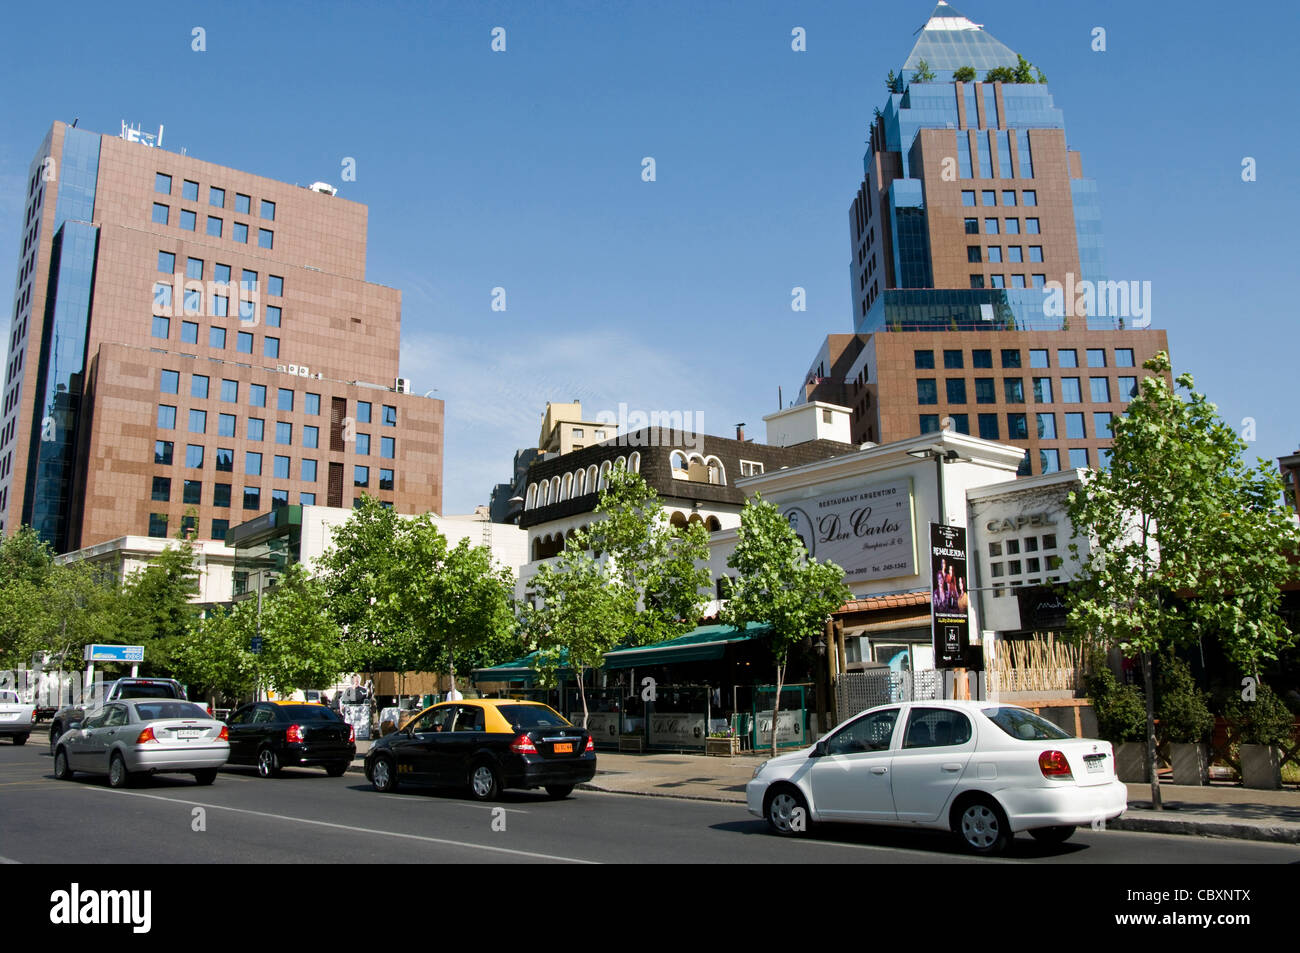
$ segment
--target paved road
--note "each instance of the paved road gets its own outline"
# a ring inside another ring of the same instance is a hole
[[[711,862],[1072,864],[1077,863],[1293,863],[1300,860],[1300,847],[1112,831],[1081,831],[1067,845],[1045,848],[1026,836],[1017,837],[1007,855],[993,859],[968,858],[943,834],[841,826],[820,829],[815,837],[798,841],[775,837],[737,805],[579,791],[563,802],[512,791],[495,807],[447,794],[419,793],[378,794],[357,774],[331,780],[318,770],[289,770],[276,780],[261,780],[250,770],[228,769],[209,787],[199,787],[186,776],[152,778],[126,790],[109,789],[105,779],[80,775],[72,782],[54,781],[50,755],[39,744],[20,747],[0,743],[0,859],[25,863],[236,863],[283,862],[328,864],[360,861],[398,863],[494,863]],[[205,829],[195,830],[197,813]]]

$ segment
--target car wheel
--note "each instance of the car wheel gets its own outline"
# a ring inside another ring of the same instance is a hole
[[[569,796],[574,789],[574,785],[570,784],[562,785],[549,785],[545,787],[548,796],[554,799],[562,799]]]
[[[371,767],[370,775],[372,784],[376,790],[382,793],[390,793],[398,787],[397,774],[393,762],[390,757],[380,756],[375,759]]]
[[[768,794],[765,806],[764,814],[772,830],[777,834],[783,836],[798,836],[806,833],[811,825],[805,798],[797,788],[784,784]]]
[[[350,762],[339,762],[333,764],[327,765],[325,769],[328,776],[333,777],[339,777],[345,774],[350,766]]]
[[[51,755],[56,754],[58,740],[62,733],[57,722],[51,726],[49,739],[50,751]]]
[[[486,761],[481,761],[471,768],[470,777],[470,791],[475,800],[484,801],[494,800],[499,796],[501,789],[499,773],[493,765]]]
[[[1031,837],[1042,843],[1049,844],[1062,844],[1076,832],[1076,827],[1072,825],[1064,825],[1045,828],[1033,829],[1029,831]]]
[[[215,781],[217,774],[217,769],[204,769],[193,772],[193,775],[198,785],[210,785]]]
[[[13,736],[13,741],[14,745],[25,745],[28,739],[28,734],[22,734]]]
[[[1010,842],[1013,836],[1004,813],[995,801],[985,796],[966,802],[960,811],[956,825],[956,831],[966,849],[978,855],[994,855],[1002,852]]]
[[[280,774],[281,767],[278,758],[274,751],[269,748],[263,748],[257,754],[257,770],[260,777],[267,778],[273,778]]]
[[[63,749],[57,749],[54,754],[54,775],[57,780],[70,780],[73,776],[73,772],[70,768],[66,751]]]
[[[114,788],[122,788],[128,786],[131,779],[130,774],[126,767],[123,756],[119,753],[115,753],[112,757],[109,769],[109,785]]]

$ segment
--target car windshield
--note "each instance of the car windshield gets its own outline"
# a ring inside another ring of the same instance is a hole
[[[1073,738],[1072,735],[1045,719],[1027,710],[1014,707],[994,707],[981,710],[984,715],[1011,737],[1021,740],[1037,741]]]
[[[188,702],[171,701],[173,702],[153,702],[141,703],[134,706],[138,717],[140,721],[150,721],[168,719],[209,719],[206,711],[198,705]]]
[[[299,722],[319,721],[334,722],[341,721],[341,718],[330,709],[317,705],[303,705],[299,706],[280,706],[280,711],[283,717],[289,720]]]
[[[148,698],[177,698],[177,690],[168,683],[156,683],[154,684],[131,684],[123,686],[118,698],[123,699]]]
[[[502,705],[499,710],[506,721],[512,725],[525,729],[553,727],[567,727],[571,724],[557,713],[548,707],[540,705]]]

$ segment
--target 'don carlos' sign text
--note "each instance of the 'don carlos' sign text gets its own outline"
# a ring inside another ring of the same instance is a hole
[[[846,570],[846,581],[877,580],[916,574],[915,536],[913,531],[912,484],[911,479],[901,479],[861,489],[781,505],[780,511],[803,542],[810,555],[821,561],[830,560]]]

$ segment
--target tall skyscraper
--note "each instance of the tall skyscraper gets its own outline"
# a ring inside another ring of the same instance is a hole
[[[201,538],[223,539],[228,527],[290,502],[348,506],[365,490],[403,513],[442,509],[443,403],[411,395],[409,383],[398,379],[401,292],[365,281],[367,208],[336,196],[326,184],[297,187],[168,151],[124,125],[121,137],[101,135],[55,122],[36,153],[27,176],[22,241],[0,423],[0,532],[30,524],[60,552],[130,534],[166,536],[185,528]]]
[[[820,381],[844,387],[854,414],[854,440],[892,441],[948,426],[960,432],[1025,446],[1024,474],[1103,464],[1111,416],[1124,410],[1146,358],[1168,347],[1165,332],[1150,329],[1150,283],[1109,281],[1105,272],[1097,184],[1084,176],[1081,154],[1067,146],[1064,118],[1039,70],[943,1],[936,6],[903,64],[888,74],[893,83],[871,123],[862,182],[850,207],[851,283],[854,329],[866,342],[842,380]],[[818,376],[816,358],[804,386],[807,394]]]

